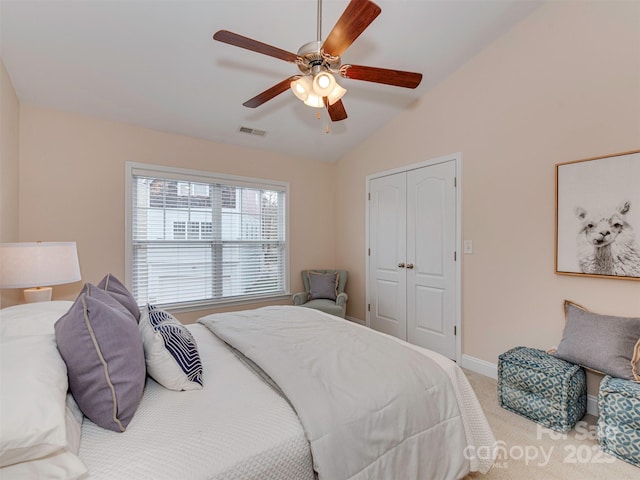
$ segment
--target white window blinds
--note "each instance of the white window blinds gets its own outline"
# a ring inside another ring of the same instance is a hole
[[[211,304],[236,300],[263,298],[288,293],[286,221],[286,184],[273,184],[262,180],[216,177],[204,172],[191,172],[174,169],[153,171],[146,168],[130,168],[131,179],[130,246],[132,292],[139,305],[149,303],[170,306],[181,306]]]

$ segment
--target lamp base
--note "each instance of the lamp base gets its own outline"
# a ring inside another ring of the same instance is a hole
[[[24,290],[24,296],[27,303],[43,302],[47,301],[51,301],[52,295],[52,287],[38,287],[36,288],[30,288]]]

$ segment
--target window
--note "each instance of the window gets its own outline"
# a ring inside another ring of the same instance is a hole
[[[186,230],[185,225],[186,223],[183,221],[174,221],[173,224],[173,238],[176,239],[186,239],[185,234]]]
[[[222,207],[225,208],[236,209],[236,189],[232,187],[222,186]]]
[[[288,260],[286,199],[288,187],[285,183],[227,176],[185,170],[127,163],[128,190],[127,280],[139,305],[149,303],[167,306],[196,306],[235,301],[243,301],[288,294]]]
[[[188,224],[187,238],[190,240],[198,240],[200,237],[200,222],[194,221],[189,221]]]

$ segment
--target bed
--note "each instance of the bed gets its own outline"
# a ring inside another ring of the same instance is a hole
[[[0,311],[2,387],[0,452],[1,478],[120,479],[234,479],[357,480],[386,478],[419,479],[459,479],[474,471],[485,473],[493,464],[495,440],[477,400],[460,367],[444,357],[350,322],[315,310],[291,306],[277,306],[207,316],[184,328],[195,342],[202,368],[201,388],[179,391],[166,388],[147,375],[139,404],[123,433],[103,428],[82,414],[59,371],[65,364],[56,348],[55,322],[72,309],[74,302],[55,301],[46,303],[14,306]],[[43,374],[43,365],[58,369],[57,378],[45,396],[41,384],[55,375],[50,372]],[[57,423],[43,435],[38,429],[57,415]],[[29,409],[50,410],[55,403],[57,412],[35,415]],[[22,415],[24,419],[17,434],[11,427]]]

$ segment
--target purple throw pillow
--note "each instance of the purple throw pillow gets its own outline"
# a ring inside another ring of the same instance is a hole
[[[83,414],[101,427],[118,432],[124,431],[136,412],[143,393],[146,377],[145,359],[141,335],[135,319],[110,295],[102,290],[88,285],[85,292],[80,294],[67,313],[55,323],[55,332],[58,349],[67,366],[70,390]]]
[[[138,323],[140,318],[140,310],[135,299],[123,283],[110,273],[109,273],[97,284],[98,288],[108,292],[126,308],[129,310]]]
[[[324,273],[309,271],[308,273],[308,277],[310,289],[309,299],[325,299],[336,300],[337,296],[337,290],[339,275],[338,273]]]

